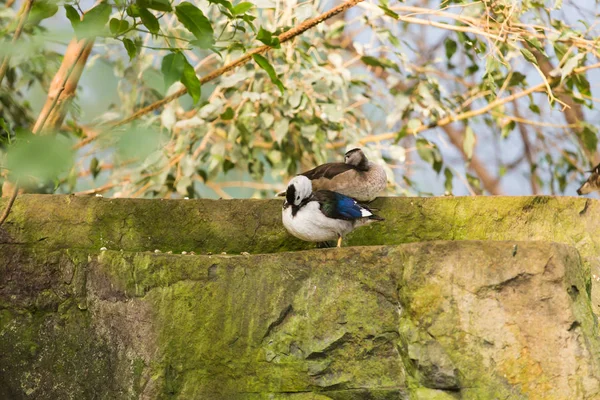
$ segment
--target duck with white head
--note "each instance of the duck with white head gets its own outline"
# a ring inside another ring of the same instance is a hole
[[[284,226],[290,234],[304,241],[317,242],[325,242],[337,239],[337,246],[341,247],[343,237],[357,227],[376,221],[380,221],[384,219],[373,214],[371,210],[349,197],[339,193],[327,190],[318,190],[313,192],[312,183],[306,176],[300,175],[293,178],[289,183],[285,194],[286,198],[282,211],[282,221]]]

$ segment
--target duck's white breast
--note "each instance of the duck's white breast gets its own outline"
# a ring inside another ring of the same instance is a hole
[[[343,236],[350,232],[353,227],[353,222],[329,218],[322,214],[318,201],[312,201],[300,208],[294,217],[292,214],[292,206],[285,208],[282,212],[282,222],[286,229],[294,236],[302,240],[316,242],[328,241],[337,239],[339,235]]]

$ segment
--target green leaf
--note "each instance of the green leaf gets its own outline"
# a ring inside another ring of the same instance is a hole
[[[471,127],[467,126],[465,130],[465,136],[463,144],[463,149],[468,160],[471,160],[472,157],[475,144],[475,136],[473,131]]]
[[[585,53],[580,53],[570,58],[569,58],[562,68],[560,68],[561,76],[561,82],[569,75],[573,72],[573,71],[579,64],[581,60],[585,57]]]
[[[472,75],[479,70],[479,66],[477,64],[473,64],[466,68],[465,72],[465,76],[470,76]]]
[[[513,120],[511,120],[511,121],[504,125],[501,130],[501,136],[503,139],[507,137],[514,129],[516,126],[516,122]]]
[[[399,72],[399,69],[397,65],[393,62],[387,59],[383,58],[378,58],[371,56],[362,56],[361,61],[367,65],[381,67],[385,69],[388,68],[394,69],[395,71]]]
[[[403,125],[399,132],[396,134],[396,138],[394,140],[394,144],[396,144],[403,138],[408,135],[408,129],[406,125]]]
[[[34,135],[28,132],[24,135],[20,135],[18,140],[8,149],[6,166],[10,172],[12,179],[24,179],[29,180],[32,178],[43,182],[59,178],[61,174],[67,173],[73,164],[74,158],[74,153],[66,138],[60,135]]]
[[[408,132],[412,134],[415,135],[417,130],[421,127],[421,122],[419,119],[413,118],[408,121],[406,125],[407,129],[407,133]]]
[[[197,38],[196,45],[201,48],[209,48],[214,44],[213,29],[208,18],[194,5],[185,1],[175,7],[175,10],[177,18],[185,27],[189,31]]]
[[[499,167],[498,174],[499,177],[503,177],[505,176],[507,171],[507,167],[503,165]],[[535,168],[534,166],[533,168]]]
[[[397,20],[399,19],[399,15],[390,9],[385,5],[379,5],[378,7],[384,11],[385,15],[387,15]]]
[[[279,79],[273,67],[269,62],[263,55],[255,54],[252,56],[254,60],[262,69],[266,71],[270,78],[273,83],[276,84],[282,94],[284,93],[284,87],[282,83]]]
[[[155,34],[159,32],[160,28],[159,22],[157,18],[149,10],[144,8],[139,8],[138,12],[143,24],[151,33]]]
[[[4,119],[0,117],[0,128],[2,128],[9,136],[10,134],[10,132],[8,127]]]
[[[198,102],[201,96],[201,85],[199,80],[192,65],[184,57],[184,61],[183,72],[181,79],[182,84],[186,87],[188,92],[191,96],[195,105]]]
[[[480,179],[468,173],[467,172],[466,177],[468,182],[470,186],[480,192],[482,191],[482,188]]]
[[[90,165],[90,172],[95,180],[95,178],[96,178],[101,171],[101,170],[99,167],[99,162],[97,158],[95,157],[91,160]]]
[[[534,55],[528,50],[524,48],[521,48],[520,50],[522,54],[525,58],[528,61],[536,65],[537,65],[537,61]]]
[[[417,138],[416,143],[417,152],[423,161],[424,161],[431,165],[434,170],[438,173],[440,172],[443,164],[442,159],[441,153],[438,148],[436,144],[429,141],[423,138]]]
[[[399,39],[390,32],[388,36],[388,39],[393,46],[397,48],[399,48],[401,47],[401,43]]]
[[[281,143],[284,138],[288,135],[289,131],[289,126],[290,124],[288,119],[287,118],[283,118],[281,119],[280,119],[274,124],[273,129],[275,137],[275,141],[279,143]]]
[[[232,120],[234,116],[234,110],[230,107],[228,107],[224,113],[220,115],[220,118],[223,120]]]
[[[255,6],[252,3],[248,2],[241,2],[233,7],[232,11],[231,9],[233,15],[235,16],[244,14],[252,8]]]
[[[79,24],[82,21],[78,12],[73,6],[69,5],[65,5],[64,7],[66,12],[66,16],[70,21],[75,31],[75,26]]]
[[[509,87],[511,87],[516,86],[520,84],[525,80],[526,76],[523,74],[519,72],[515,72],[511,75],[510,80],[508,86]]]
[[[105,35],[105,27],[108,22],[111,12],[111,6],[105,3],[101,3],[84,14],[83,18],[79,24],[73,26],[76,34],[78,38],[88,38]]]
[[[266,30],[261,27],[256,37],[256,39],[257,39],[266,45],[274,48],[278,49],[282,46],[280,46],[280,41],[278,37],[273,35],[272,33]]]
[[[535,104],[530,104],[529,107],[530,110],[536,114],[540,115],[541,111],[539,107]]]
[[[129,22],[126,20],[121,20],[116,18],[112,18],[110,21],[109,26],[110,30],[113,35],[118,35],[126,31],[129,27]]]
[[[141,8],[146,8],[159,11],[172,11],[172,9],[171,5],[168,0],[136,0],[137,5]]]
[[[58,11],[58,7],[55,3],[50,1],[39,0],[34,2],[27,18],[27,23],[30,24],[35,25],[44,19],[51,17]]]
[[[130,59],[130,62],[137,54],[137,47],[133,41],[127,38],[124,38],[123,41],[124,46]]]
[[[525,35],[524,39],[528,44],[536,49],[541,53],[547,56],[542,44],[537,37],[526,37]]]
[[[580,93],[587,96],[591,96],[591,91],[590,84],[586,77],[582,74],[576,74],[572,76],[572,77],[575,84]]]
[[[556,56],[559,59],[557,60],[562,60],[562,59],[568,50],[568,47],[562,43],[558,42],[554,42],[554,45],[553,45]]]
[[[452,171],[448,168],[445,168],[444,171],[445,180],[444,185],[446,193],[451,194],[452,194],[453,188],[453,175]]]
[[[563,2],[562,0],[556,0],[556,1],[553,8],[555,10],[560,10],[562,8]]]
[[[227,10],[231,11],[233,10],[233,6],[231,2],[227,0],[207,0],[210,2],[208,3],[216,4],[224,6]]]
[[[584,144],[587,149],[591,151],[596,151],[598,144],[598,140],[596,128],[592,125],[586,123],[582,132],[581,133],[581,137]]]
[[[445,47],[445,51],[448,62],[456,52],[457,50],[457,42],[449,38],[447,38],[444,43]]]
[[[175,82],[181,80],[183,73],[185,63],[187,62],[184,55],[179,52],[175,53],[171,53],[164,57],[161,66],[161,71],[163,75],[165,86],[165,91]]]
[[[126,12],[129,16],[134,17],[140,17],[140,7],[135,4],[131,4],[131,5],[127,7]]]

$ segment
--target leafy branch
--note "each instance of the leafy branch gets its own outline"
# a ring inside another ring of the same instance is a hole
[[[308,20],[278,36],[279,42],[284,43],[290,40],[326,20],[351,8],[364,0],[349,0],[318,16]],[[201,85],[211,81],[232,70],[246,63],[252,59],[254,55],[259,55],[265,53],[271,49],[271,46],[264,45],[251,50],[236,60],[217,69],[201,78],[200,83]],[[158,109],[172,101],[182,96],[188,92],[188,88],[183,88],[178,91],[148,106],[141,109],[130,116],[124,119],[111,124],[111,128],[122,126],[140,118],[142,116]]]

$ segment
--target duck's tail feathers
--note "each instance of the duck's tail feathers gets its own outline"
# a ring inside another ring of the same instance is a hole
[[[375,214],[372,215],[368,217],[369,220],[380,221],[385,221],[385,219],[384,218],[377,215],[373,215]]]

